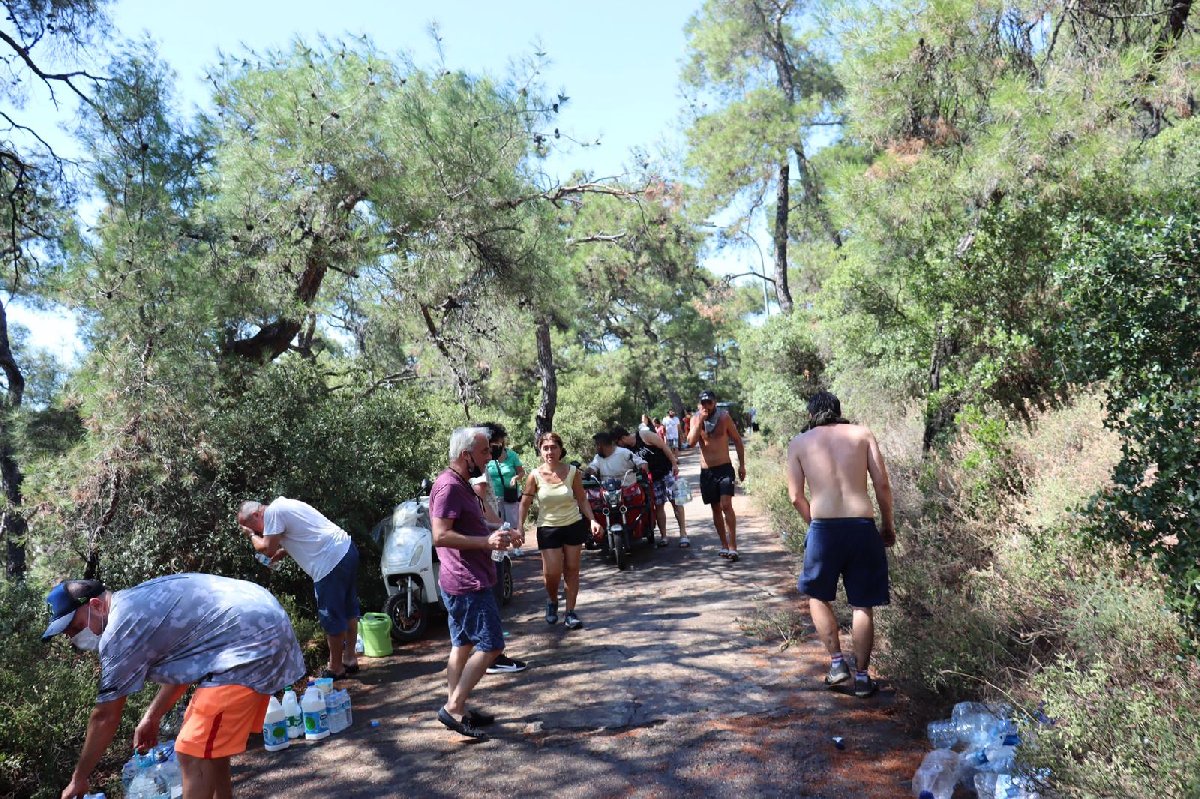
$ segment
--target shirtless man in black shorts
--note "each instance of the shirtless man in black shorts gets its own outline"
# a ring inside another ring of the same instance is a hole
[[[787,454],[788,493],[794,506],[808,524],[804,568],[797,587],[809,596],[810,612],[819,638],[831,656],[831,667],[825,681],[830,687],[847,681],[851,676],[841,652],[837,620],[832,606],[839,577],[843,580],[849,604],[853,607],[852,636],[856,660],[854,695],[867,698],[878,689],[868,672],[874,637],[873,608],[889,604],[889,578],[885,548],[895,544],[892,497],[887,469],[875,438],[869,429],[842,419],[839,399],[831,393],[823,390],[808,400],[810,420],[805,431],[791,440]],[[882,523],[882,531],[876,529],[873,506],[867,488],[868,475],[873,485]],[[811,496],[805,495],[806,482]]]
[[[688,432],[688,447],[700,446],[700,491],[703,502],[711,506],[714,523],[721,543],[720,556],[735,562],[739,559],[736,538],[736,519],[732,502],[735,489],[734,471],[729,454],[729,443],[732,438],[739,460],[737,479],[744,482],[746,477],[744,443],[729,413],[716,407],[716,396],[712,391],[706,390],[700,394],[698,408]]]

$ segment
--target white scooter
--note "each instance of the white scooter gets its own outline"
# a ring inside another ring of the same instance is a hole
[[[445,612],[438,586],[439,564],[434,546],[428,508],[429,496],[423,496],[418,499],[405,501],[396,507],[391,515],[377,524],[371,534],[377,542],[382,542],[381,571],[388,597],[383,610],[391,619],[393,640],[403,643],[418,640],[427,632],[432,614]],[[499,578],[494,589],[498,603],[503,607],[511,601],[513,594],[512,562],[508,552],[501,552],[502,559],[495,562]]]

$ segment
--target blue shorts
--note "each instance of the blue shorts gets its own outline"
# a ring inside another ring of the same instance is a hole
[[[854,607],[865,608],[890,604],[888,566],[884,544],[873,519],[861,518],[814,519],[808,529],[803,571],[798,582],[799,591],[813,598],[826,602],[835,600],[838,578],[842,578],[849,604]]]
[[[320,626],[329,635],[339,635],[346,632],[350,620],[360,618],[360,608],[357,596],[356,582],[359,559],[357,547],[351,542],[348,550],[333,570],[314,584]]]
[[[448,613],[448,623],[451,641],[454,647],[472,646],[479,651],[491,652],[503,651],[504,645],[500,613],[493,589],[488,588],[471,593],[459,595],[451,594],[439,589]]]

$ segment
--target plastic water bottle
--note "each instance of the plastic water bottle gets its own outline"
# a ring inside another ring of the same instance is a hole
[[[154,755],[157,761],[156,770],[167,786],[168,794],[172,799],[180,799],[183,795],[183,785],[182,774],[178,763],[174,756],[174,750],[173,741],[155,748]]]
[[[310,682],[301,701],[301,706],[306,740],[321,740],[329,735],[327,710],[324,696],[314,683]]]
[[[130,785],[127,795],[128,799],[170,799],[170,790],[165,779],[158,771],[152,754],[140,757],[139,768]]]
[[[352,705],[350,696],[348,691],[343,690],[343,711],[345,718],[345,723],[347,728],[351,727],[353,722],[352,715]]]
[[[947,749],[935,749],[927,754],[912,780],[913,795],[919,799],[951,799],[959,776],[959,754]]]
[[[264,747],[269,752],[279,751],[288,747],[290,741],[288,729],[288,720],[282,705],[276,697],[272,696],[269,701],[268,709],[264,718],[262,735]]]
[[[255,560],[257,560],[260,564],[273,571],[277,571],[282,566],[282,559],[273,563],[269,557],[262,553],[256,551],[254,554]]]
[[[302,712],[299,701],[294,691],[289,688],[285,690],[282,706],[287,723],[287,734],[290,741],[304,736],[304,725]]]
[[[156,762],[154,755],[150,753],[142,754],[135,752],[124,765],[122,769],[122,786],[127,796],[134,780],[145,771],[154,769]]]
[[[934,749],[951,749],[958,741],[958,732],[955,723],[951,720],[941,720],[930,722],[927,726],[927,735]]]
[[[503,560],[503,550],[497,550],[493,549],[491,552],[491,557],[493,561],[499,562]],[[500,532],[506,532],[512,530],[510,522],[504,522],[499,529]]]
[[[358,633],[356,642],[355,647],[355,653],[360,655],[364,654],[365,650],[365,644],[363,639],[361,633]]]
[[[326,697],[326,702],[328,725],[330,733],[336,734],[341,732],[346,728],[345,717],[342,708],[342,695],[345,691],[331,691]]]

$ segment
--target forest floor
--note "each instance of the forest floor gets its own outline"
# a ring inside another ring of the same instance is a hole
[[[578,612],[586,627],[576,631],[545,624],[540,559],[531,546],[514,564],[516,595],[504,612],[509,654],[530,664],[523,673],[484,676],[469,705],[497,714],[490,741],[476,742],[445,729],[434,716],[445,699],[444,667],[449,645],[444,620],[437,620],[427,640],[397,648],[391,657],[364,658],[361,672],[338,686],[350,688],[355,724],[346,732],[309,745],[302,741],[277,754],[263,751],[258,736],[234,763],[234,793],[241,796],[448,797],[560,796],[565,797],[910,797],[911,777],[929,746],[902,724],[904,703],[883,676],[880,694],[865,700],[821,684],[828,658],[812,638],[806,607],[795,588],[794,559],[740,488],[736,501],[740,563],[720,559],[710,512],[696,496],[686,509],[691,549],[678,548],[674,518],[668,520],[669,548],[638,551],[624,573],[595,553],[584,552]],[[749,632],[775,613],[799,612],[807,634],[786,650]],[[697,486],[698,455],[685,453],[681,472]]]

